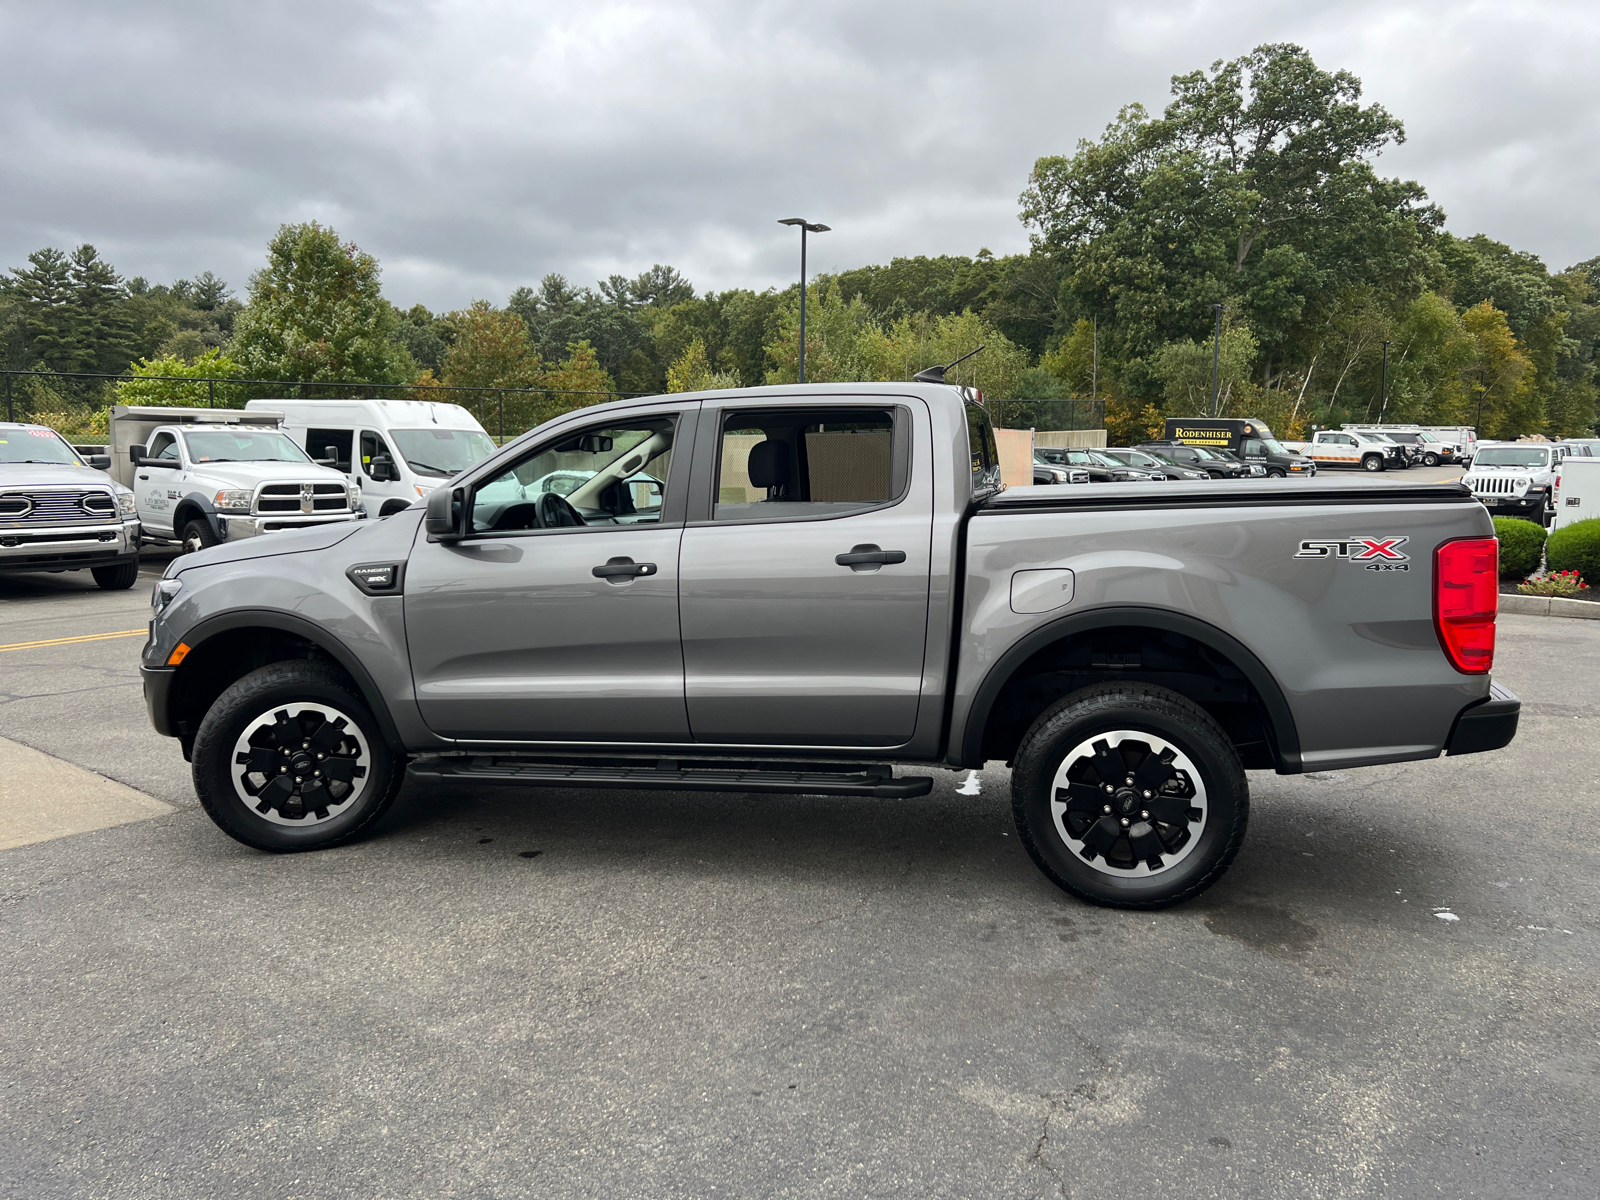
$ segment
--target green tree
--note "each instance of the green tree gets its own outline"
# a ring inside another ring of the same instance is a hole
[[[314,222],[282,226],[269,245],[267,265],[251,277],[248,303],[237,319],[229,352],[251,377],[266,379],[343,380],[377,383],[403,383],[415,378],[416,366],[404,348],[390,338],[398,326],[398,314],[381,295],[379,263],[353,243],[342,242],[335,231]]]
[[[451,314],[449,320],[454,330],[454,340],[444,356],[442,382],[449,387],[508,389],[529,389],[541,386],[543,364],[540,355],[533,349],[525,322],[514,312],[494,309],[487,301],[478,300],[465,309]]]
[[[212,385],[205,381],[242,377],[244,370],[220,350],[213,348],[202,353],[191,361],[172,356],[141,360],[130,367],[131,379],[120,381],[114,386],[116,403],[132,405],[189,407],[206,407],[214,396],[216,407],[235,407],[247,400],[247,389],[242,385],[219,383]],[[180,380],[195,380],[191,384]]]
[[[1209,415],[1211,403],[1214,357],[1216,361],[1217,393],[1217,415],[1246,415],[1229,406],[1236,389],[1247,382],[1257,351],[1255,339],[1247,328],[1237,325],[1226,327],[1214,348],[1213,341],[1176,340],[1163,346],[1154,357],[1154,369],[1164,386],[1165,412],[1173,416]]]
[[[739,380],[732,373],[715,371],[707,355],[704,342],[696,337],[667,371],[667,392],[672,393],[727,389],[739,386]]]
[[[73,291],[70,260],[56,248],[45,248],[28,255],[29,268],[11,268],[12,279],[7,281],[6,294],[18,304],[29,364],[38,364],[50,370],[64,371],[73,369],[76,360],[73,344],[72,313]]]

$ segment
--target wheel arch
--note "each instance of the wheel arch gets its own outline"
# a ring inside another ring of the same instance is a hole
[[[213,536],[219,542],[223,540],[216,507],[202,495],[192,494],[181,499],[174,508],[172,529],[174,538],[181,539],[184,527],[190,520],[197,519],[203,520],[209,527]]]
[[[183,639],[190,648],[176,671],[168,699],[169,725],[184,741],[186,753],[205,710],[228,685],[261,666],[297,658],[322,659],[339,667],[373,715],[384,741],[397,753],[405,753],[405,745],[376,681],[358,657],[322,627],[298,615],[272,610],[236,610],[203,620],[186,632]]]
[[[962,767],[980,766],[985,759],[985,748],[998,703],[1009,686],[1026,677],[1027,668],[1043,653],[1083,639],[1087,635],[1114,630],[1145,631],[1161,634],[1178,634],[1205,647],[1233,666],[1254,690],[1264,714],[1273,766],[1281,774],[1296,774],[1302,770],[1300,744],[1294,717],[1280,686],[1258,656],[1231,634],[1195,617],[1165,609],[1130,605],[1097,609],[1061,617],[1029,632],[1004,652],[980,682],[960,730],[952,732],[952,755]]]

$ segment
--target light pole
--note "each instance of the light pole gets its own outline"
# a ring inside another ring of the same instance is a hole
[[[1211,398],[1210,415],[1214,420],[1217,416],[1217,412],[1219,388],[1219,370],[1220,338],[1222,319],[1223,305],[1218,303],[1210,306],[1216,311],[1216,318],[1214,344],[1212,393]]]
[[[807,222],[804,218],[796,218],[779,219],[780,224],[799,227],[801,232],[800,316],[798,380],[802,385],[805,381],[805,355],[806,283],[807,276],[806,265],[806,241],[808,233],[818,233],[830,231],[830,227],[824,224]]]
[[[1384,415],[1386,411],[1387,395],[1387,363],[1390,341],[1382,341],[1383,348],[1381,396],[1380,411],[1378,424],[1382,425]]]

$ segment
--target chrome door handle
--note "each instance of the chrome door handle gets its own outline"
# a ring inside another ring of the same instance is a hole
[[[884,565],[905,563],[907,556],[904,551],[884,551],[874,544],[860,544],[853,547],[850,552],[837,555],[835,561],[837,565],[855,567],[865,565]]]
[[[628,579],[653,575],[657,573],[657,565],[652,563],[636,563],[628,557],[611,558],[605,565],[595,566],[592,570],[592,575],[597,578],[606,579],[620,578]]]

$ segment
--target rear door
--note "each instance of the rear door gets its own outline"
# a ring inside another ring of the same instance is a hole
[[[688,474],[688,434],[695,414],[693,405],[613,414],[588,426],[570,426],[470,489],[469,536],[456,543],[434,543],[419,535],[407,565],[404,589],[406,628],[419,707],[430,729],[463,740],[526,742],[598,741],[679,742],[688,740],[678,614],[678,555]],[[642,471],[666,484],[651,491],[625,482]]]
[[[683,539],[680,588],[687,709],[693,738],[700,743],[788,746],[896,746],[909,740],[916,725],[927,633],[932,524],[931,456],[927,411],[922,402],[872,399],[773,407],[746,407],[703,413],[690,520]]]

